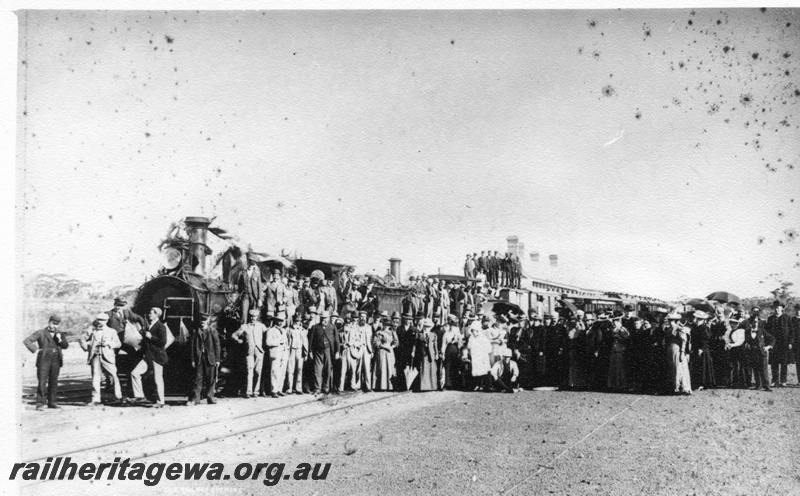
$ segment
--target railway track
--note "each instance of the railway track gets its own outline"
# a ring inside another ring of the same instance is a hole
[[[381,401],[390,400],[409,392],[387,394],[379,393],[377,397],[361,395],[359,392],[311,399],[297,403],[259,410],[193,424],[166,431],[158,431],[147,434],[61,452],[44,454],[28,459],[23,463],[43,462],[48,458],[65,457],[92,452],[92,458],[100,458],[106,455],[111,458],[122,453],[131,453],[138,450],[138,454],[126,456],[131,462],[182,450],[193,447],[284,425],[321,416],[338,411],[362,406]],[[314,411],[300,415],[290,415],[274,420],[275,415],[298,407],[319,404],[319,411]],[[158,447],[158,437],[175,432],[183,432],[181,438],[187,441],[179,441],[177,445]],[[245,419],[251,422],[237,429],[229,429],[225,432],[226,427]],[[43,483],[48,480],[38,480],[24,486],[26,487]],[[141,445],[142,441],[146,441],[147,449],[142,451]],[[204,435],[208,429],[218,431],[209,435]],[[274,418],[264,419],[258,417],[268,415]],[[337,401],[332,405],[327,405],[328,401]],[[136,444],[126,450],[126,445]],[[354,401],[346,401],[354,398],[359,398]]]

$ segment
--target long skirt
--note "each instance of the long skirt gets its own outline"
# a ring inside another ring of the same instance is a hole
[[[457,387],[462,387],[463,385],[460,379],[459,380],[460,374],[461,361],[459,347],[455,344],[450,342],[445,349],[444,366],[444,388],[451,389]]]
[[[691,393],[691,383],[688,362],[688,356],[682,354],[678,344],[673,343],[668,346],[669,360],[669,381],[670,391],[676,393]]]
[[[520,353],[517,363],[519,370],[519,379],[518,379],[520,387],[527,389],[532,388],[534,383],[533,364],[533,359],[531,351],[526,351]]]
[[[625,358],[625,354],[624,350],[619,352],[613,352],[610,359],[610,363],[608,372],[607,387],[610,389],[617,389],[619,390],[627,388],[627,382]]]
[[[384,391],[389,391],[394,389],[396,381],[396,372],[394,352],[390,350],[379,349],[375,358],[374,369],[374,389]]]
[[[424,357],[421,361],[419,367],[419,391],[434,391],[439,389],[437,364],[435,360],[429,360],[428,357]]]
[[[569,362],[568,385],[570,388],[579,389],[584,389],[586,386],[586,380],[585,359],[584,355],[576,350],[570,350],[569,355]],[[520,369],[520,375],[523,373]]]
[[[714,364],[712,356],[708,348],[702,348],[703,351],[701,355],[694,353],[692,359],[692,364],[691,368],[692,376],[692,382],[696,388],[698,387],[711,388],[716,387]]]

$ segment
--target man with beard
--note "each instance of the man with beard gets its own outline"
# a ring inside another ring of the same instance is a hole
[[[745,331],[745,339],[744,346],[749,368],[753,373],[755,380],[755,389],[763,387],[765,391],[771,391],[769,380],[769,351],[774,347],[775,339],[770,333],[766,331],[766,325],[764,321],[759,318],[759,308],[755,307],[751,312],[751,317],[741,324]],[[749,384],[750,373],[748,371],[747,375]]]
[[[340,346],[338,334],[336,330],[335,325],[330,322],[330,313],[326,311],[322,312],[320,322],[314,325],[310,331],[309,342],[311,353],[314,358],[314,381],[311,393],[321,392],[325,394],[330,393],[333,376],[333,361],[339,358],[339,350]]]
[[[768,319],[766,325],[766,331],[774,337],[775,341],[774,349],[770,356],[770,360],[772,368],[772,378],[773,386],[783,387],[787,385],[787,370],[794,344],[794,336],[792,330],[792,326],[790,317],[784,313],[784,304],[776,299],[773,305],[774,313]]]

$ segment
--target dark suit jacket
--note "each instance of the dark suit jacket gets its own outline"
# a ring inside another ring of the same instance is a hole
[[[486,264],[486,257],[481,256],[483,257],[478,257],[476,260],[476,268],[481,271],[485,271],[487,267]]]
[[[150,362],[154,362],[160,365],[164,365],[168,362],[168,358],[165,347],[167,338],[165,333],[170,332],[162,321],[157,321],[151,330],[148,325],[142,328],[142,333],[143,337],[142,344],[146,361]],[[148,339],[144,334],[149,331],[153,337]]]
[[[128,321],[140,324],[141,328],[145,329],[147,325],[145,319],[127,308],[123,308],[122,312],[123,314],[123,319],[121,320],[117,317],[115,309],[105,312],[109,315],[108,326],[116,330],[119,334],[124,332],[125,321]]]
[[[313,326],[310,331],[309,343],[312,353],[322,353],[325,351],[326,347],[330,349],[330,353],[333,354],[340,349],[340,344],[339,335],[333,323],[324,324],[318,323]],[[325,338],[327,338],[327,342],[326,344]]]
[[[257,265],[253,265],[254,269],[251,273],[249,268],[242,271],[239,276],[238,285],[238,289],[242,294],[243,297],[247,297],[252,302],[258,302],[264,291],[264,285],[261,272]]]
[[[762,319],[757,319],[756,336],[752,337],[751,333],[755,323],[747,319],[740,324],[741,328],[745,329],[745,340],[744,345],[746,349],[753,350],[758,349],[762,355],[765,353],[764,346],[774,346],[776,338],[766,331],[766,325]]]
[[[214,324],[207,330],[199,329],[194,332],[192,338],[192,361],[197,365],[203,358],[203,351],[206,350],[206,364],[210,366],[216,366],[216,361],[220,361],[221,353],[220,344],[217,330]]]
[[[55,353],[58,358],[59,366],[63,366],[63,360],[62,349],[66,349],[69,345],[63,332],[60,333],[60,339],[58,343],[55,342],[48,328],[44,328],[36,331],[23,340],[23,344],[32,352],[36,352],[37,348],[33,346],[35,342],[38,346],[38,352],[36,366],[39,367],[44,355],[51,353]]]
[[[790,344],[794,345],[794,334],[792,331],[792,326],[791,319],[787,314],[783,314],[779,317],[773,313],[768,319],[766,325],[766,331],[774,336],[776,351],[788,349],[788,345]]]

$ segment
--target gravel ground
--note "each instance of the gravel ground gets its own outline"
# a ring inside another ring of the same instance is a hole
[[[163,481],[154,488],[137,481],[52,482],[24,488],[24,494],[100,493],[131,494],[157,492],[168,494],[262,494],[267,491],[285,494],[500,494],[742,494],[800,494],[800,387],[778,388],[772,393],[750,390],[710,390],[683,397],[566,392],[522,392],[514,395],[478,393],[364,394],[341,395],[299,405],[309,397],[247,400],[223,399],[218,406],[172,407],[159,411],[143,408],[84,408],[67,406],[63,411],[22,412],[22,459],[97,444],[97,439],[123,439],[132,428],[144,433],[163,431],[164,435],[76,455],[81,462],[158,452],[159,448],[201,442],[195,446],[146,459],[150,462],[223,462],[230,474],[237,463],[286,463],[287,474],[300,462],[332,464],[326,481],[281,481],[271,488],[258,481]],[[235,415],[296,403],[282,412],[228,420]],[[203,432],[171,430],[191,422],[217,422]],[[203,436],[235,433],[244,430],[249,432],[202,444]],[[263,430],[259,426],[308,415],[315,415]],[[371,403],[346,408],[366,400]]]

